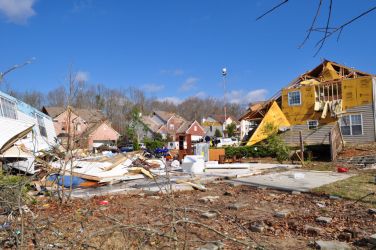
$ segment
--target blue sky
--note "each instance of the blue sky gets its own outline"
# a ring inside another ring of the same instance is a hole
[[[318,0],[291,0],[277,11],[257,22],[255,18],[280,1],[276,0],[241,0],[237,1],[223,0],[137,0],[132,1],[98,0],[0,0],[0,56],[0,71],[34,57],[35,62],[6,76],[4,85],[8,85],[17,90],[37,90],[46,92],[64,83],[69,68],[71,67],[90,83],[101,83],[111,87],[124,87],[132,86],[144,89],[148,96],[153,96],[161,99],[166,98],[178,102],[187,97],[196,95],[200,97],[208,96],[221,97],[223,93],[221,74],[221,67],[228,67],[228,99],[232,102],[245,103],[269,97],[294,78],[320,63],[323,57],[371,73],[376,73],[375,63],[376,53],[376,11],[354,23],[343,31],[339,42],[331,38],[315,58],[314,43],[319,39],[318,34],[314,35],[304,48],[298,49],[312,20]],[[374,5],[376,1],[362,0],[333,0],[333,26],[339,25]],[[320,18],[320,23],[324,26],[325,19],[324,12]]]

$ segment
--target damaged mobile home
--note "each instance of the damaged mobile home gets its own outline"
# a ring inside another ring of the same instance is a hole
[[[55,142],[56,136],[53,124],[52,119],[48,116],[27,104],[5,93],[0,92],[0,159],[4,165],[13,168],[32,174],[34,174],[36,170],[34,164],[35,156],[41,152],[49,149]]]
[[[240,120],[252,121],[255,125],[253,129],[249,131],[245,139],[246,145],[253,145],[268,137],[265,128],[268,124],[273,124],[282,132],[282,137],[289,146],[298,146],[303,141],[304,145],[331,145],[333,151],[340,150],[343,143],[372,142],[376,140],[375,93],[376,78],[372,75],[325,59],[323,62],[312,70],[298,77],[267,102],[256,110],[250,110],[242,116]]]

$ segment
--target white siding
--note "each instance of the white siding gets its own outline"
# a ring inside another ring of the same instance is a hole
[[[37,151],[48,149],[50,146],[55,144],[55,139],[56,135],[52,120],[51,118],[47,118],[44,114],[44,121],[47,133],[47,138],[44,137],[40,135],[39,127],[37,123],[37,120],[35,116],[33,117],[18,110],[17,112],[18,120],[29,124],[34,124],[33,133],[34,134],[29,134],[27,139],[21,141],[20,143],[22,143],[26,145],[30,150]]]

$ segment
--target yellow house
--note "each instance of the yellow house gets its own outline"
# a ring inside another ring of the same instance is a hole
[[[261,108],[255,111],[250,111],[243,115],[241,119],[253,121],[256,123],[255,129],[249,132],[249,135],[246,141],[246,145],[252,145],[266,138],[263,129],[266,123],[272,123],[279,129],[285,131],[282,136],[288,144],[295,145],[299,142],[299,133],[303,135],[304,144],[329,144],[329,133],[334,127],[339,125],[343,140],[350,143],[375,141],[376,137],[375,123],[376,119],[375,112],[375,90],[376,78],[372,75],[325,59],[322,63],[312,70],[305,73],[293,80],[288,86],[284,88]]]

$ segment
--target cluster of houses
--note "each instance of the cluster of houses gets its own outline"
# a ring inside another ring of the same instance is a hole
[[[141,125],[136,129],[140,142],[144,137],[151,138],[156,134],[160,134],[163,138],[169,141],[177,141],[179,136],[189,134],[192,141],[200,141],[208,137],[214,137],[218,130],[222,136],[226,136],[226,129],[229,124],[236,123],[236,136],[247,145],[253,145],[268,137],[265,128],[270,124],[282,134],[282,138],[291,146],[296,146],[303,141],[305,145],[330,144],[335,131],[340,136],[342,143],[351,143],[372,142],[376,141],[376,76],[327,60],[325,60],[315,68],[299,76],[270,99],[262,102],[252,102],[246,113],[237,118],[231,116],[213,115],[204,118],[200,121],[189,121],[178,114],[157,110],[148,115],[142,115],[140,119]],[[44,107],[40,111],[25,103],[0,91],[0,155],[8,159],[20,157],[28,158],[26,149],[34,153],[39,152],[59,143],[63,144],[72,138],[78,147],[91,149],[104,145],[116,145],[120,135],[112,126],[100,110],[78,109],[71,107]]]

